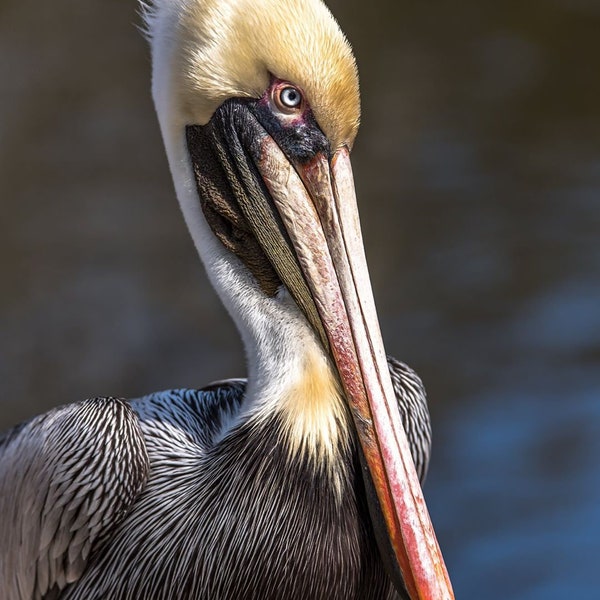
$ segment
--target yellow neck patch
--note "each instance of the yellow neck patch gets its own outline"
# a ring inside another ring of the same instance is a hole
[[[304,453],[315,462],[315,466],[323,466],[328,470],[335,470],[340,451],[347,443],[349,414],[344,401],[339,382],[326,358],[314,348],[303,357],[303,366],[300,377],[286,392],[279,405],[279,409],[283,419],[286,437],[284,442],[288,444],[293,456]]]

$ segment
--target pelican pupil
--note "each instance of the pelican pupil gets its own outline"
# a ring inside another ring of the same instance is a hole
[[[301,96],[298,90],[292,87],[286,87],[281,91],[280,98],[283,105],[290,108],[296,108],[300,105],[301,101]]]

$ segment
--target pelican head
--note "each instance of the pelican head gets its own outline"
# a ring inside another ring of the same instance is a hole
[[[367,489],[374,490],[369,506],[384,562],[398,590],[404,586],[411,598],[452,598],[450,585],[413,466],[389,376],[363,249],[349,155],[357,132],[360,115],[358,75],[350,46],[327,8],[318,0],[156,0],[145,16],[153,55],[153,95],[177,195],[192,237],[214,285],[239,328],[245,343],[249,372],[244,418],[257,418],[266,410],[281,410],[289,424],[290,451],[311,452],[316,461],[335,462],[335,449],[351,428],[360,441]]]

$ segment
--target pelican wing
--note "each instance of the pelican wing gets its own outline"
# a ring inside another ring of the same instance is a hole
[[[110,531],[126,514],[145,485],[148,475],[148,456],[138,418],[126,401],[114,398],[97,398],[58,408],[16,427],[0,437],[0,591],[3,598],[26,600],[55,598],[64,587],[80,578],[91,552],[97,549]]]
[[[414,370],[404,363],[388,355],[387,360],[394,391],[398,404],[402,422],[408,441],[416,471],[422,485],[425,480],[429,464],[431,449],[431,425],[425,389],[421,379]]]

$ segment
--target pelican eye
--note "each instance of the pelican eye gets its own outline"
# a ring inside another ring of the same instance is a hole
[[[302,100],[300,92],[296,88],[292,87],[287,87],[280,91],[280,99],[282,103],[286,106],[290,108],[295,108],[299,106]]]
[[[292,111],[297,109],[302,105],[303,97],[301,91],[295,87],[291,86],[287,86],[280,89],[276,95],[277,104],[279,105],[282,110]]]

